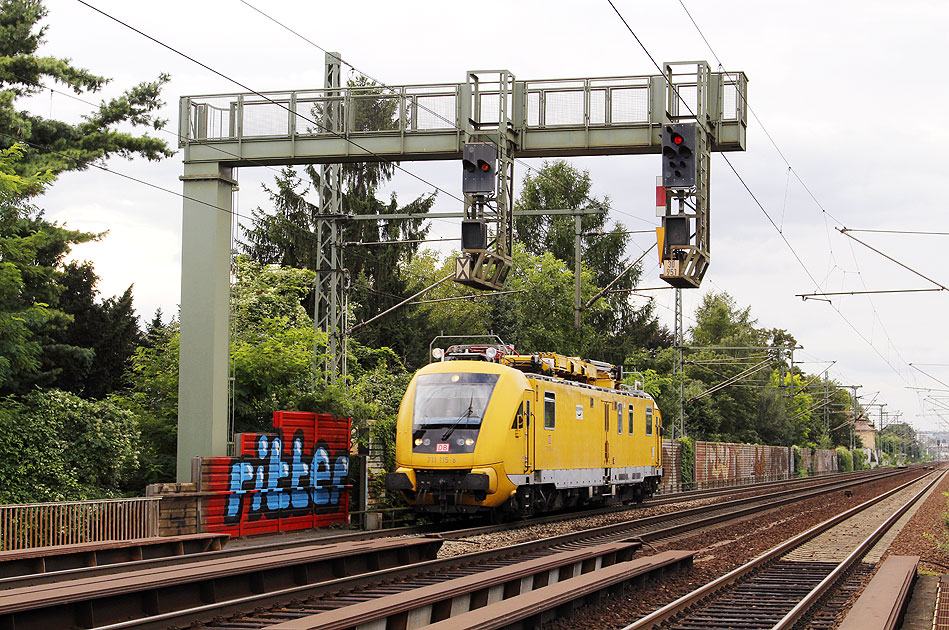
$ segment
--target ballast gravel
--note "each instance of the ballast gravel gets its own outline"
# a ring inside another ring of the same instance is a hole
[[[772,510],[763,515],[730,522],[723,525],[655,543],[639,552],[646,555],[670,549],[684,549],[699,550],[692,570],[674,575],[666,575],[661,583],[650,582],[644,590],[627,590],[621,597],[605,597],[599,605],[581,608],[570,618],[556,620],[545,625],[544,630],[609,630],[622,628],[645,615],[740,566],[789,538],[843,511],[859,504],[901,483],[893,479],[884,479],[853,488],[850,498],[841,490]]]

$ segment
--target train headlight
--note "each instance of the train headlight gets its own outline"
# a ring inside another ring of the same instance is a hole
[[[414,442],[415,445],[417,446],[421,446],[423,442],[422,438],[416,438]]]
[[[465,438],[464,444],[467,446],[471,446],[474,444],[475,440],[471,438],[467,438],[466,440]]]
[[[432,351],[432,355],[435,360],[442,360],[444,356],[444,350],[436,347]]]
[[[497,355],[499,353],[498,352],[497,348],[492,347],[488,347],[486,350],[486,355],[489,361],[493,361]]]

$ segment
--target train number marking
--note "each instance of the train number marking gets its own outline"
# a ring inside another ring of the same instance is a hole
[[[426,457],[426,463],[452,464],[456,463],[456,458],[454,457],[430,455]]]

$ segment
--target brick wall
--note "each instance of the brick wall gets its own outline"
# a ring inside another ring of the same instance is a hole
[[[160,496],[158,532],[158,536],[170,536],[199,533],[198,512],[199,497],[196,492],[197,488],[195,483],[174,484],[152,484],[146,487],[146,496]]]

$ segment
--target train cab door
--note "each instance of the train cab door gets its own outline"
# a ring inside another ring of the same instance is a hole
[[[534,424],[533,420],[534,408],[534,401],[533,403],[534,392],[528,392],[524,400],[524,415],[525,429],[524,452],[524,468],[525,472],[531,472],[533,465],[533,459],[532,455],[534,438]]]
[[[513,425],[515,439],[519,442],[519,455],[522,460],[524,474],[530,472],[532,465],[533,437],[533,404],[534,392],[528,391],[524,397],[516,412]]]

